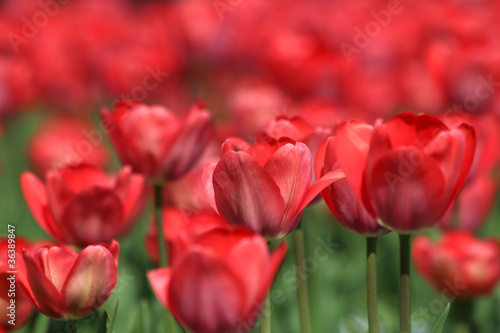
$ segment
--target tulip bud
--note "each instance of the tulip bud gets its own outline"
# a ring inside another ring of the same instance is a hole
[[[213,129],[208,111],[201,105],[194,105],[184,119],[179,118],[169,110],[161,106],[153,106],[132,102],[123,101],[116,104],[112,112],[106,109],[102,110],[101,116],[113,144],[123,164],[130,165],[134,172],[140,173],[151,179],[162,181],[178,179],[194,167],[202,155],[212,136]]]
[[[354,193],[370,214],[386,228],[403,233],[410,233],[435,225],[446,211],[465,182],[472,163],[476,142],[474,132],[471,126],[463,124],[456,128],[449,128],[436,117],[423,114],[403,113],[390,118],[384,123],[378,123],[373,127],[361,121],[354,121],[341,124],[335,136],[335,147],[338,164]]]
[[[148,278],[153,290],[163,306],[170,310],[181,324],[194,333],[249,332],[257,319],[260,309],[283,260],[287,249],[284,242],[270,255],[265,239],[261,235],[256,235],[245,229],[238,228],[234,231],[218,229],[203,234],[183,252],[170,268],[161,268],[148,272]]]
[[[206,165],[203,176],[204,190],[213,208],[227,221],[231,224],[245,226],[253,231],[274,239],[282,237],[293,231],[299,222],[304,209],[321,191],[333,181],[328,176],[311,185],[312,175],[312,160],[310,152],[305,144],[283,137],[278,140],[270,137],[266,137],[257,140],[257,142],[244,151],[235,151],[231,140],[226,141],[222,147],[222,156],[218,163]]]
[[[67,320],[75,320],[89,315],[97,310],[107,299],[111,294],[117,282],[118,272],[117,266],[118,260],[119,244],[113,240],[109,246],[103,243],[96,245],[87,246],[81,253],[77,253],[67,246],[49,246],[40,248],[32,253],[24,249],[23,256],[19,258],[18,279],[21,287],[25,292],[32,304],[38,308],[40,312],[54,319]]]

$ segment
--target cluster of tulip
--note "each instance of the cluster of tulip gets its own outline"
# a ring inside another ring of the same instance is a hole
[[[26,240],[28,225],[23,221],[7,221],[16,225],[18,236],[0,238],[0,332],[36,326],[39,333],[65,322],[78,330],[83,318],[97,314],[99,332],[112,332],[118,309],[111,317],[104,308],[116,292],[124,259],[124,245],[143,224],[144,244],[136,244],[149,256],[148,268],[135,272],[143,279],[140,292],[150,292],[166,310],[154,331],[206,333],[250,333],[258,324],[262,333],[272,331],[270,291],[289,251],[294,253],[300,332],[313,333],[307,276],[299,269],[307,261],[304,231],[318,226],[302,216],[314,205],[366,243],[366,313],[363,322],[370,333],[390,330],[378,316],[377,249],[388,234],[399,234],[399,331],[412,331],[410,260],[423,278],[435,287],[444,303],[454,302],[450,315],[453,332],[474,332],[474,319],[467,314],[473,299],[492,294],[500,276],[500,241],[479,236],[498,199],[500,157],[500,69],[499,1],[413,1],[185,0],[181,1],[81,0],[0,0],[0,57],[0,135],[12,139],[18,121],[31,132],[30,117],[41,117],[41,113],[25,112],[40,106],[52,111],[27,143],[22,163],[11,162],[18,153],[6,143],[8,156],[2,157],[0,191],[10,194],[20,190],[34,220],[51,239]],[[98,127],[88,119],[89,113],[115,99],[111,108],[102,108]],[[154,208],[147,225],[138,221],[149,202]],[[110,166],[117,162],[105,144],[108,138],[122,164],[112,172]],[[448,314],[444,307],[435,332],[440,332]],[[46,322],[29,323],[37,309]],[[6,187],[5,171],[15,179],[15,185]],[[0,209],[14,202],[1,195]],[[25,156],[32,171],[26,171]],[[23,211],[17,203],[11,210]]]
[[[49,153],[44,144],[66,137],[58,132],[71,133],[71,125],[53,132],[53,122],[35,137],[30,151],[32,164],[45,173],[45,183],[31,172],[22,173],[20,181],[25,200],[38,224],[58,243],[31,244],[19,238],[17,245],[18,283],[24,294],[18,297],[23,310],[18,323],[29,318],[32,311],[25,298],[47,317],[73,322],[96,311],[108,298],[116,284],[119,246],[115,239],[129,231],[147,196],[149,183],[154,189],[155,214],[144,243],[151,258],[159,267],[146,274],[156,296],[182,327],[194,332],[245,332],[251,329],[260,315],[262,332],[270,331],[270,308],[266,298],[287,251],[286,243],[282,242],[272,253],[268,245],[294,232],[296,257],[302,258],[300,221],[305,208],[322,197],[342,225],[367,238],[368,318],[371,332],[378,332],[376,289],[376,238],[392,231],[400,234],[401,248],[400,305],[401,331],[410,333],[410,235],[441,222],[442,229],[461,229],[445,233],[441,245],[433,245],[426,236],[418,236],[413,244],[415,264],[423,276],[440,288],[451,279],[459,279],[465,289],[459,298],[471,298],[491,292],[500,276],[500,244],[495,240],[479,240],[471,233],[492,209],[492,203],[479,208],[472,205],[486,195],[493,197],[498,187],[490,172],[498,166],[497,148],[489,135],[475,135],[480,126],[500,126],[489,114],[472,121],[465,114],[451,118],[406,112],[372,124],[356,120],[345,122],[333,130],[314,127],[300,117],[271,119],[258,131],[253,145],[237,137],[228,138],[222,145],[220,158],[213,163],[210,151],[214,130],[209,111],[201,103],[193,105],[183,118],[163,107],[122,100],[111,110],[104,108],[101,113],[102,122],[124,166],[116,175],[106,174],[100,167],[106,155],[103,147],[81,163],[56,161],[67,146],[54,143]],[[306,283],[298,283],[301,332],[311,332]],[[182,204],[179,186],[200,189],[183,196],[200,197],[197,209]],[[176,323],[168,315],[170,331],[176,332]],[[2,264],[4,275],[8,270],[6,257]],[[74,144],[74,137],[68,134],[67,144]],[[189,187],[185,181],[198,184]],[[7,238],[1,245],[7,249]],[[9,302],[6,293],[2,301]]]

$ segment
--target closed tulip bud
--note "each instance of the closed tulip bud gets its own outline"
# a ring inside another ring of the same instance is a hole
[[[280,267],[287,249],[285,242],[271,254],[264,238],[245,229],[239,228],[233,231],[217,229],[204,234],[188,247],[170,268],[161,268],[148,272],[148,278],[155,293],[162,305],[169,309],[181,324],[194,333],[243,333],[251,330],[258,316],[260,309]]]
[[[77,253],[65,245],[42,247],[32,253],[24,249],[23,256],[18,258],[18,282],[33,305],[37,307],[40,312],[52,318],[62,320],[75,320],[89,315],[97,310],[107,299],[111,294],[117,282],[118,272],[117,266],[118,262],[119,244],[112,240],[110,245],[105,244],[91,245],[83,249],[81,253]]]
[[[461,231],[451,231],[445,233],[438,243],[433,243],[428,237],[423,235],[415,237],[412,248],[414,262],[419,273],[437,289],[448,296],[450,300],[459,299],[467,299],[490,294],[500,278],[500,243],[495,239],[479,239],[469,232]]]
[[[141,206],[144,187],[144,178],[140,175],[132,174],[129,167],[125,167],[115,176],[111,176],[94,167],[83,165],[75,167],[68,167],[55,171],[49,171],[46,175],[46,183],[42,183],[34,174],[28,172],[21,174],[21,187],[28,206],[39,225],[49,234],[62,243],[71,244],[82,247],[101,242],[107,242],[129,230],[136,215]]]
[[[104,108],[101,114],[105,127],[118,154],[123,164],[130,165],[134,172],[140,173],[151,179],[162,181],[178,179],[193,168],[200,159],[212,136],[213,129],[209,112],[200,104],[194,105],[185,117],[181,118],[162,106],[149,106],[139,103],[122,101],[116,104],[112,112]]]
[[[403,113],[390,118],[384,123],[378,123],[373,127],[363,122],[355,121],[345,123],[340,126],[335,136],[335,147],[338,164],[354,193],[370,214],[386,228],[403,233],[411,233],[435,225],[446,211],[465,182],[472,163],[475,149],[475,135],[471,126],[463,124],[455,128],[449,128],[438,118],[423,114]]]
[[[299,222],[304,209],[321,191],[333,181],[328,175],[311,185],[312,177],[312,158],[309,150],[305,144],[283,137],[278,140],[270,137],[266,137],[257,140],[254,145],[246,147],[246,151],[235,151],[233,144],[229,139],[223,144],[221,157],[218,163],[209,164],[205,168],[203,176],[204,190],[214,209],[229,223],[235,225],[242,225],[273,240],[282,237],[292,232]]]

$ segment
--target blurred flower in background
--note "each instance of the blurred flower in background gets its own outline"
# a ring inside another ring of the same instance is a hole
[[[413,242],[413,259],[419,273],[440,291],[446,290],[454,293],[454,297],[461,299],[474,298],[490,294],[500,278],[500,244],[497,239],[481,239],[468,232],[462,231],[451,231],[445,233],[437,243],[433,243],[427,236],[416,236]],[[458,286],[459,289],[451,290],[452,286]]]

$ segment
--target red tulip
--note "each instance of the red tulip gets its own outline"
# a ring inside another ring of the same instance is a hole
[[[265,297],[268,292],[286,253],[286,244],[282,243],[270,256],[266,240],[262,236],[253,234],[245,229],[238,229],[234,231],[217,229],[204,234],[186,249],[171,268],[161,268],[148,272],[148,278],[156,295],[162,304],[169,309],[180,323],[194,333],[249,332],[254,324]]]
[[[345,123],[339,127],[335,137],[335,147],[338,163],[354,193],[371,215],[377,218],[378,222],[389,229],[404,233],[417,231],[434,225],[444,214],[465,182],[472,163],[475,147],[475,135],[471,126],[463,124],[456,128],[449,128],[437,118],[429,115],[416,115],[412,113],[402,113],[391,118],[382,124],[378,124],[373,127],[363,122],[355,121]]]
[[[122,101],[115,105],[113,112],[103,108],[101,115],[108,133],[123,163],[130,165],[134,171],[146,175],[147,177],[165,181],[179,178],[195,166],[210,141],[213,130],[209,113],[200,104],[193,106],[185,118],[181,119],[167,109],[161,106],[148,106],[144,104]]]
[[[7,273],[10,271],[17,271],[16,255],[18,258],[23,249],[32,249],[34,246],[20,236],[17,236],[13,242],[9,243],[9,238],[5,237],[0,240],[0,332],[15,330],[19,329],[27,323],[34,311],[34,308],[17,283],[17,274]],[[16,280],[10,278],[14,275]],[[12,289],[12,282],[14,282],[14,286]],[[14,264],[14,268],[9,266]]]
[[[35,219],[46,232],[62,243],[73,244],[81,247],[101,242],[108,242],[113,238],[129,230],[136,214],[141,206],[144,187],[144,179],[141,175],[132,174],[129,167],[125,167],[115,176],[110,176],[95,167],[82,165],[77,167],[68,167],[55,171],[49,171],[46,175],[46,184],[42,183],[36,176],[28,172],[21,174],[21,186],[26,201]]]
[[[63,245],[42,247],[32,253],[24,249],[23,256],[18,258],[18,280],[21,287],[32,303],[44,314],[52,318],[64,320],[74,320],[91,314],[104,303],[111,294],[116,284],[118,275],[118,262],[119,244],[113,240],[109,246],[103,243],[86,247],[79,255],[69,247]]]
[[[67,118],[56,118],[45,122],[39,130],[33,137],[30,144],[28,153],[31,164],[38,175],[45,175],[46,171],[58,169],[65,166],[75,166],[84,163],[101,168],[105,167],[109,159],[109,153],[103,145],[104,139],[104,134],[98,130],[93,128],[89,123],[75,119]]]
[[[455,297],[460,300],[490,294],[500,278],[500,243],[495,239],[479,239],[469,232],[456,231],[445,233],[440,241],[434,245],[427,236],[422,235],[415,237],[412,247],[413,259],[417,269],[422,276],[442,292],[447,291],[449,297]]]
[[[291,232],[298,225],[304,209],[316,196],[325,187],[334,180],[327,175],[311,186],[312,174],[312,160],[310,152],[306,145],[284,137],[278,140],[270,137],[266,137],[257,140],[254,145],[246,147],[245,151],[235,151],[231,140],[226,141],[222,147],[222,155],[219,162],[207,165],[203,175],[204,190],[213,207],[225,220],[234,225],[243,225],[255,232],[271,238],[280,238]]]
[[[228,225],[213,211],[203,211],[195,213],[187,213],[173,207],[166,207],[162,213],[162,220],[165,240],[167,240],[168,250],[171,265],[173,261],[184,248],[188,244],[197,237],[211,230],[220,228],[224,229],[228,229]],[[157,237],[157,230],[156,223],[151,223],[145,239],[145,244],[147,252],[153,263],[157,264],[159,260]]]
[[[388,230],[377,223],[376,219],[367,212],[354,193],[344,174],[341,173],[342,176],[322,191],[322,196],[330,209],[342,225],[350,230],[367,237],[374,237],[388,232]],[[331,137],[325,143],[320,146],[316,155],[315,170],[317,178],[321,178],[325,174],[329,172],[339,170],[335,146],[335,138]]]

